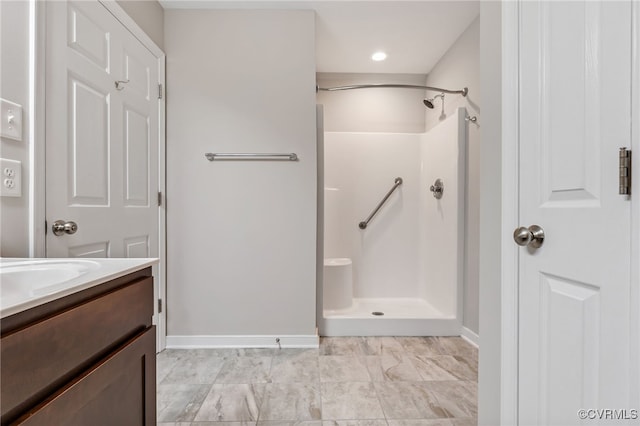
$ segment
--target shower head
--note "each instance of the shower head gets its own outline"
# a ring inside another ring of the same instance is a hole
[[[429,99],[424,99],[423,102],[426,107],[430,109],[433,109],[434,107],[434,102],[436,98],[442,98],[443,101],[444,99],[445,94],[443,93],[441,93]]]

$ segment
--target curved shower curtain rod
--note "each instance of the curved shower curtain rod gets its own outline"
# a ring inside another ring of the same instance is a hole
[[[468,93],[468,89],[469,88],[465,87],[461,90],[452,90],[444,89],[436,87],[416,85],[398,84],[365,84],[361,85],[355,85],[343,86],[324,88],[316,86],[316,92],[321,91],[336,91],[357,89],[374,88],[395,88],[418,89],[436,91],[451,94],[460,94],[464,97],[466,97]]]

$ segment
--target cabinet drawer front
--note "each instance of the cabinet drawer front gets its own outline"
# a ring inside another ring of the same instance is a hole
[[[150,326],[153,313],[153,279],[148,277],[93,299],[29,326],[2,337],[0,341],[0,358],[2,414],[3,424],[8,418],[13,418],[68,381],[115,347],[120,345],[133,335]]]
[[[54,425],[77,426],[156,426],[155,353],[155,326],[128,342],[77,379],[22,417],[15,423],[26,426],[47,426]]]

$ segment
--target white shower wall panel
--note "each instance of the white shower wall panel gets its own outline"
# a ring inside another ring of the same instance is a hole
[[[346,257],[353,259],[354,294],[355,298],[422,297],[418,248],[420,242],[419,233],[420,190],[425,190],[419,182],[420,176],[421,134],[359,133],[338,133],[326,132],[325,137],[325,254],[325,258]],[[396,177],[402,177],[403,183],[390,197],[365,230],[358,229],[358,223],[364,220],[392,187]]]
[[[424,284],[421,288],[421,296],[440,309],[444,315],[461,316],[462,296],[461,292],[464,258],[464,173],[466,139],[465,108],[458,108],[455,113],[425,134],[421,135],[420,170],[421,189],[420,194],[420,252],[422,256],[420,276],[424,277]],[[439,178],[444,182],[444,191],[441,199],[436,199],[428,189]]]

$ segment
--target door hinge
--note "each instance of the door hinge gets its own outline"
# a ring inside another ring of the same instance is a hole
[[[163,86],[162,84],[158,84],[158,99],[163,99]]]
[[[162,299],[158,299],[158,313],[161,313],[162,311]]]
[[[49,234],[48,233],[48,223],[46,219],[45,221],[45,235]]]
[[[157,200],[158,204],[158,206],[161,206],[162,204],[162,192],[158,192]]]
[[[631,193],[630,184],[631,186],[631,151],[626,148],[622,147],[619,151],[619,195],[630,195]]]

